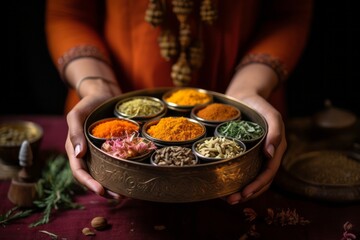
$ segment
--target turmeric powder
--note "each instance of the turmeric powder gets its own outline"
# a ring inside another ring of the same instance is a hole
[[[193,122],[188,119],[184,117],[164,117],[166,118],[161,118],[157,124],[151,126],[147,129],[147,133],[154,138],[166,141],[185,141],[197,138],[204,133],[204,128],[200,124]]]
[[[173,103],[184,106],[194,106],[194,105],[207,103],[211,101],[211,97],[208,93],[201,92],[195,89],[189,88],[184,88],[186,89],[181,89],[176,91],[170,95],[170,96],[165,99],[167,102]]]
[[[100,138],[104,138],[108,139],[112,138],[121,137],[127,134],[130,135],[139,131],[139,125],[136,124],[130,121],[123,119],[115,119],[113,120],[105,121],[97,125],[92,129],[91,134],[96,137]]]

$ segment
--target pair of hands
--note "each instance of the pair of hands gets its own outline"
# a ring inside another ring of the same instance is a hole
[[[256,197],[265,191],[269,188],[279,168],[283,156],[287,147],[285,135],[285,129],[281,114],[262,96],[256,91],[243,89],[243,91],[238,91],[236,84],[232,84],[236,86],[228,88],[226,95],[235,98],[263,115],[268,124],[268,133],[265,140],[264,148],[264,152],[267,157],[264,169],[257,177],[240,192],[229,195],[224,199],[230,204],[236,204]],[[91,111],[106,100],[121,93],[120,89],[113,86],[111,91],[95,91],[88,95],[84,96],[81,100],[67,115],[67,122],[69,129],[65,145],[66,151],[69,159],[72,172],[75,179],[92,191],[101,196],[116,198],[121,198],[121,196],[106,190],[102,185],[91,177],[87,170],[87,167],[83,159],[87,150],[87,144],[83,130],[83,124],[86,118]]]

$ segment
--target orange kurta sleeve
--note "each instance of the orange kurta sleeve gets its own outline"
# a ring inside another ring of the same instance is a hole
[[[101,36],[102,26],[103,21],[101,13],[102,6],[100,1],[90,0],[63,1],[53,0],[48,0],[46,6],[46,23],[45,27],[49,52],[55,65],[62,71],[64,62],[73,48],[81,46],[87,46],[87,48],[83,50],[90,56],[97,56],[105,61],[109,61],[109,57],[108,50]]]
[[[254,38],[246,52],[242,64],[259,61],[257,62],[266,61],[264,62],[279,61],[271,66],[278,72],[281,81],[285,79],[288,73],[292,72],[298,61],[305,47],[308,38],[312,16],[312,0],[277,0],[275,1],[269,1],[262,7],[264,12],[257,32]]]

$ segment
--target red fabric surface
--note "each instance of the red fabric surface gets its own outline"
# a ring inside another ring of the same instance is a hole
[[[76,202],[82,204],[85,208],[81,210],[74,210],[58,211],[53,214],[49,223],[31,229],[28,225],[41,217],[41,213],[36,213],[27,218],[17,220],[4,227],[0,227],[0,239],[52,239],[47,235],[39,231],[44,230],[58,235],[60,239],[129,239],[133,240],[194,239],[202,239],[237,240],[249,229],[250,225],[246,220],[243,209],[247,207],[253,208],[260,215],[266,215],[266,209],[271,208],[275,210],[284,209],[295,209],[299,215],[310,221],[308,225],[285,226],[271,225],[261,222],[256,222],[256,231],[260,233],[260,239],[308,239],[312,240],[333,239],[341,240],[343,232],[343,224],[349,220],[354,226],[353,232],[360,238],[360,203],[333,204],[311,200],[289,194],[275,187],[257,198],[249,202],[232,206],[220,199],[216,199],[202,202],[180,204],[156,203],[133,199],[125,199],[116,204],[104,198],[97,196],[91,192],[87,192],[74,198]],[[31,120],[38,123],[44,127],[44,140],[41,147],[44,151],[49,149],[64,152],[64,143],[67,129],[65,117],[31,116],[21,116],[21,120]],[[90,227],[90,220],[96,216],[102,216],[107,218],[111,228],[101,231],[96,231],[96,236],[84,236],[81,231],[85,227]],[[10,180],[1,180],[0,185],[0,215],[15,206],[7,199],[7,194],[10,184]],[[165,226],[164,230],[156,230],[154,226]],[[0,117],[1,121],[6,117]]]

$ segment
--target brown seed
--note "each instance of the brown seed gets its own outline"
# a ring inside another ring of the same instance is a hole
[[[103,217],[99,216],[98,216],[94,218],[93,218],[91,222],[91,226],[97,230],[102,230],[106,228],[108,226],[107,219]]]
[[[82,229],[82,233],[87,236],[92,236],[96,234],[90,230],[90,229],[86,227]]]

